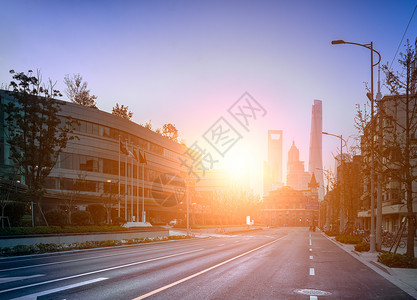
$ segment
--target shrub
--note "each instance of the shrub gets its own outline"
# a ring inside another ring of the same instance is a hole
[[[127,223],[125,219],[121,217],[114,217],[112,220],[112,224],[115,226],[122,226]]]
[[[36,253],[36,249],[34,246],[30,245],[17,245],[11,248],[11,254],[14,255],[24,255]]]
[[[99,225],[103,224],[105,220],[106,212],[105,207],[101,204],[89,204],[87,208],[91,215],[91,217],[95,225]]]
[[[336,235],[336,240],[342,243],[349,244],[358,244],[362,242],[362,238],[359,236],[342,235],[338,235],[337,237]]]
[[[60,227],[67,225],[68,221],[68,217],[66,213],[62,210],[58,210],[54,209],[56,210],[50,210],[46,212],[45,213],[45,217],[48,223],[48,225],[57,226],[62,226]]]
[[[89,212],[87,211],[76,211],[71,214],[72,224],[77,225],[88,225],[92,222],[90,222],[91,216]]]
[[[337,236],[340,234],[336,231],[325,231],[325,234],[329,236]]]
[[[8,204],[5,208],[5,214],[9,219],[11,226],[19,226],[22,218],[25,212],[26,203],[19,201],[13,201]],[[6,226],[7,225],[7,221],[5,221]]]
[[[378,262],[380,262],[388,266],[388,267],[399,268],[417,268],[417,258],[413,258],[409,257],[405,254],[383,253],[382,253],[378,255]]]
[[[370,243],[368,242],[361,242],[363,243],[356,244],[354,247],[356,251],[361,252],[365,252],[370,250]]]
[[[51,252],[56,252],[64,250],[65,248],[63,244],[47,243],[39,243],[35,245],[38,249],[40,253]]]

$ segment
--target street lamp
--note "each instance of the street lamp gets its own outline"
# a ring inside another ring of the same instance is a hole
[[[374,96],[373,87],[373,67],[379,64],[381,60],[381,56],[379,52],[373,49],[373,41],[368,44],[363,44],[351,42],[346,42],[343,40],[334,40],[330,43],[333,45],[344,44],[350,44],[360,46],[369,49],[371,52],[371,92],[366,95],[370,99],[371,103],[371,164],[371,170],[370,174],[371,180],[371,221],[370,244],[370,252],[375,252],[375,224],[374,207],[375,205],[374,192],[374,146],[373,146],[375,131],[373,120],[374,116],[374,99],[373,94]],[[373,56],[374,52],[379,55],[379,60],[375,65],[373,62]],[[382,218],[379,215],[378,218]]]
[[[343,139],[342,135],[337,135],[326,132],[322,132],[322,134],[336,137],[340,139],[341,150],[341,172],[340,181],[341,185],[340,200],[340,233],[343,233],[344,229],[344,222],[345,224],[344,217],[345,217],[344,210],[344,197],[343,199],[344,194],[343,187],[344,187],[343,172],[343,142],[344,142],[346,146],[347,142]]]

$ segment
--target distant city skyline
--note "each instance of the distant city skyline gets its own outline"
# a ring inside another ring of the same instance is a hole
[[[384,64],[393,62],[394,70],[398,67],[397,59],[403,47],[396,54],[399,44],[416,5],[415,1],[387,2],[374,1],[356,2],[324,1],[214,1],[204,2],[180,1],[174,2],[116,1],[33,1],[3,1],[0,13],[0,37],[2,44],[0,51],[0,85],[10,83],[9,70],[23,71],[40,69],[45,82],[49,77],[56,82],[56,88],[64,92],[64,75],[81,74],[93,94],[98,96],[97,102],[99,109],[109,112],[116,103],[127,105],[134,114],[132,121],[144,124],[151,120],[155,129],[166,123],[174,123],[188,146],[199,139],[214,122],[227,113],[228,108],[244,93],[248,92],[266,109],[267,114],[247,131],[232,123],[240,130],[243,137],[222,159],[221,166],[235,166],[235,173],[248,177],[255,191],[262,193],[263,162],[267,159],[267,142],[265,136],[268,129],[279,128],[286,134],[283,143],[283,161],[287,162],[287,153],[294,138],[300,151],[300,160],[308,162],[310,111],[311,99],[321,99],[323,103],[323,130],[347,137],[350,144],[356,131],[354,127],[355,105],[367,103],[365,83],[370,81],[369,50],[347,45],[331,45],[332,40],[340,39],[361,43],[373,41],[375,49],[381,53]],[[337,155],[339,144],[336,138],[323,140],[323,168],[334,168],[333,155]],[[402,43],[409,39],[412,44],[417,36],[417,17],[413,18]],[[382,85],[382,95],[388,91]],[[283,176],[287,172],[283,163]]]

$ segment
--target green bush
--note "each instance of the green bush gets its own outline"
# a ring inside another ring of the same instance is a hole
[[[112,224],[115,226],[122,226],[127,223],[125,219],[121,217],[114,217],[112,220]]]
[[[62,210],[53,209],[55,210],[50,210],[45,212],[45,217],[49,225],[56,226],[60,226],[62,227],[68,224],[68,217],[66,213]]]
[[[19,201],[13,201],[8,204],[5,208],[5,216],[8,217],[10,222],[11,226],[19,226],[22,218],[25,213],[26,203]],[[8,225],[6,220],[4,224]]]
[[[368,242],[361,242],[363,243],[356,244],[354,247],[356,251],[361,252],[365,252],[370,250],[370,243]]]
[[[35,245],[38,249],[38,252],[42,253],[51,252],[56,252],[61,251],[65,249],[65,247],[63,244],[47,243],[39,243]]]
[[[73,225],[89,225],[91,222],[91,217],[90,213],[91,212],[78,210],[78,211],[73,212],[71,215],[71,220]]]
[[[34,246],[30,245],[17,245],[11,248],[12,255],[26,255],[36,253],[36,249]]]
[[[409,257],[405,254],[384,253],[380,253],[378,256],[378,262],[380,262],[388,266],[388,267],[397,268],[417,268],[417,258],[413,258]]]
[[[343,235],[338,235],[337,237],[336,235],[336,240],[342,243],[349,244],[358,244],[362,242],[362,237],[357,236]]]
[[[339,232],[335,231],[325,231],[325,234],[329,236],[338,236],[339,234]]]
[[[100,225],[104,223],[106,215],[106,211],[104,206],[101,204],[92,204],[88,205],[87,209],[90,213],[94,224],[96,225]]]
[[[106,232],[123,231],[127,231],[128,229],[124,227],[116,226],[67,226],[63,228],[56,226],[37,226],[35,227],[17,227],[0,229],[0,235],[17,235],[40,234],[49,234],[72,233],[77,233],[98,232]]]

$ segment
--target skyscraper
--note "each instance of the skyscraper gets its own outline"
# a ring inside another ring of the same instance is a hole
[[[268,161],[264,163],[264,196],[270,191],[282,186],[282,160],[283,138],[283,130],[268,130]]]
[[[304,170],[304,162],[299,160],[299,150],[295,145],[294,141],[288,153],[287,170],[287,186],[288,186],[296,190],[308,190],[308,184],[312,176]]]
[[[320,186],[318,192],[319,201],[323,200],[324,196],[322,161],[322,100],[314,100],[314,103],[312,107],[312,111],[311,126],[310,137],[309,160],[309,168],[308,170],[310,174],[315,174],[315,177]]]

